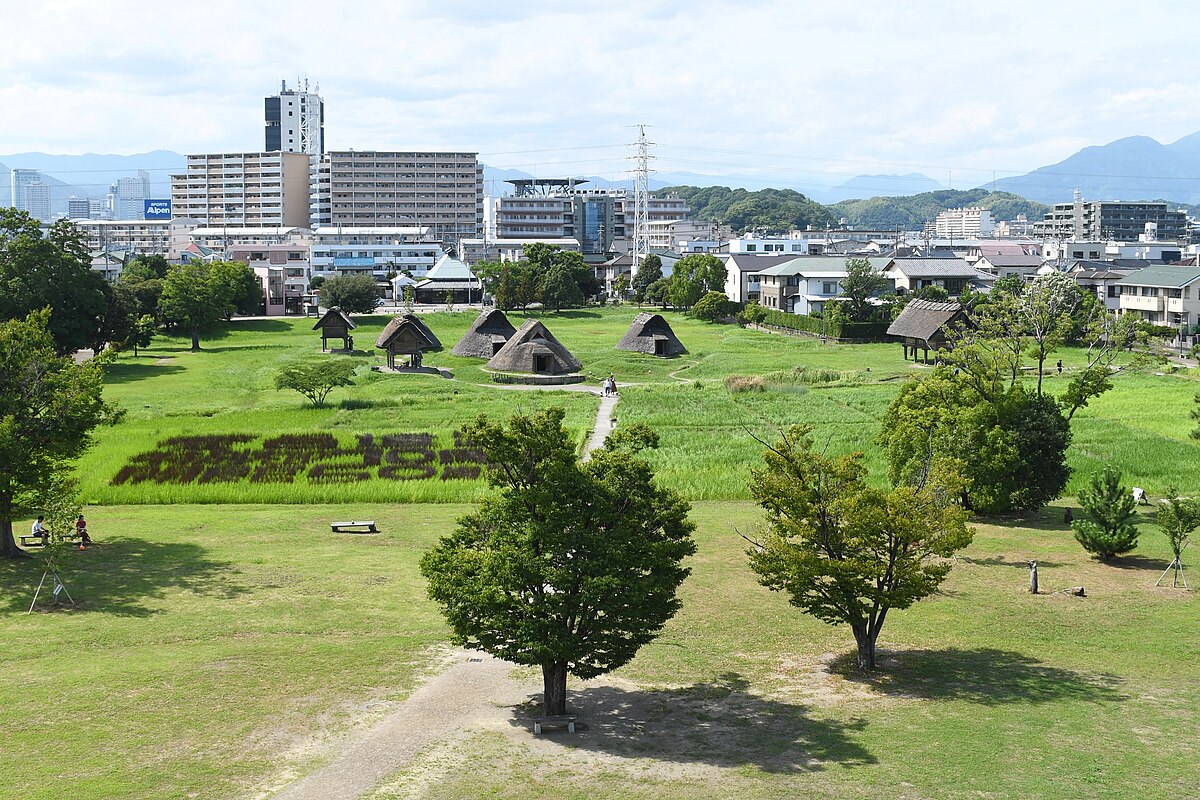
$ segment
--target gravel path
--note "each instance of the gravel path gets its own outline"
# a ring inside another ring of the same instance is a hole
[[[493,725],[510,708],[526,699],[538,687],[524,686],[509,677],[514,665],[481,653],[460,651],[454,664],[422,686],[396,711],[368,730],[356,736],[342,746],[339,755],[327,765],[273,794],[271,800],[355,800],[369,793],[385,778],[401,769],[424,750],[465,730]],[[614,426],[612,414],[619,397],[602,397],[592,436],[585,449],[584,458],[602,444]]]

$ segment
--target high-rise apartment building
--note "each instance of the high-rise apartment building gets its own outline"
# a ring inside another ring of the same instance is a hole
[[[90,212],[91,204],[89,199],[85,198],[79,198],[75,195],[71,195],[68,200],[68,219],[87,219],[91,218]]]
[[[1186,212],[1170,210],[1164,202],[1085,201],[1078,197],[1073,202],[1055,204],[1035,228],[1038,234],[1047,237],[1059,237],[1083,241],[1112,241],[1135,242],[1147,234],[1162,241],[1185,241],[1187,234]]]
[[[307,79],[303,89],[288,89],[284,80],[279,94],[265,98],[265,150],[269,152],[279,151],[304,153],[318,157],[324,153],[324,127],[323,101],[317,91],[309,92]]]
[[[115,220],[140,220],[144,218],[144,200],[150,197],[150,181],[149,174],[143,170],[139,170],[137,176],[127,176],[119,178],[110,188],[110,192],[113,198],[113,215]]]
[[[256,228],[309,226],[309,156],[303,153],[281,152],[264,152],[188,155],[186,173],[172,176],[172,211],[174,217],[188,217],[197,220],[201,225]]]
[[[47,221],[51,220],[50,201],[50,186],[43,181],[39,171],[32,169],[12,169],[10,175],[11,201],[13,207],[26,212],[40,221]]]
[[[934,226],[934,233],[938,238],[971,239],[991,236],[995,227],[989,210],[979,207],[965,207],[945,210],[937,215]]]
[[[325,153],[316,177],[313,207],[313,227],[428,227],[434,240],[450,242],[479,235],[483,219],[483,171],[475,152],[332,151]]]

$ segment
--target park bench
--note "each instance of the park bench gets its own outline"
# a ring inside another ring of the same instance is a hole
[[[534,718],[533,731],[534,735],[540,735],[542,731],[542,726],[555,727],[566,727],[569,733],[575,733],[575,728],[576,716],[572,715],[558,715],[556,716],[543,716]]]
[[[20,535],[20,541],[22,546],[31,546],[31,543],[44,547],[48,545],[48,535],[42,535]]]
[[[335,533],[346,532],[377,533],[378,531],[375,521],[345,521],[331,523],[331,531]]]

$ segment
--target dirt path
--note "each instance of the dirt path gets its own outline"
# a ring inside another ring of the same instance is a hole
[[[451,738],[462,730],[491,724],[512,706],[525,700],[533,687],[524,686],[509,678],[513,665],[480,653],[459,651],[456,663],[421,687],[396,711],[371,728],[341,745],[339,755],[324,767],[271,795],[272,800],[351,800],[366,795],[388,776],[402,768],[421,752],[439,741]]]

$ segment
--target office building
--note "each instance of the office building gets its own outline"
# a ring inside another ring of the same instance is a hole
[[[431,240],[429,229],[424,227],[362,227],[329,226],[316,228],[313,232],[311,262],[313,274],[327,277],[361,272],[370,274],[382,282],[392,273],[405,274],[414,279],[422,279],[445,253],[439,242]]]
[[[308,92],[308,81],[304,80],[304,89],[288,89],[284,80],[279,95],[265,97],[265,151],[305,153],[319,158],[324,152],[324,124],[323,101],[318,91]]]
[[[73,220],[80,219],[91,219],[91,201],[86,198],[79,198],[75,195],[71,195],[68,200],[68,218]]]
[[[50,186],[43,181],[39,171],[32,169],[12,169],[10,174],[11,202],[13,207],[26,212],[40,221],[47,222],[51,220],[50,203]]]
[[[317,176],[313,212],[313,227],[428,227],[433,239],[449,243],[481,234],[483,217],[483,169],[474,152],[331,151],[324,154]]]
[[[186,173],[172,176],[172,212],[175,217],[190,217],[207,227],[252,228],[306,227],[309,223],[309,157],[302,153],[280,152],[239,153],[188,155]]]
[[[112,211],[114,220],[136,220],[144,218],[144,202],[150,195],[150,179],[148,173],[140,169],[137,176],[128,176],[119,178],[110,188],[110,193],[113,199]]]

